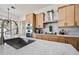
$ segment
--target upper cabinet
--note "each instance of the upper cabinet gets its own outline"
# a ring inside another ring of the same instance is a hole
[[[78,26],[79,26],[79,5],[75,5],[75,25]]]
[[[44,17],[44,13],[38,13],[40,14],[36,14],[36,28],[43,28],[43,23]]]
[[[75,26],[79,26],[79,16],[78,18],[79,14],[79,5],[69,5],[65,6],[59,7],[58,11],[59,17],[59,21],[58,24],[59,22],[59,27],[64,27]]]
[[[60,8],[59,11],[59,24],[58,22],[59,26],[65,26],[66,18],[65,19],[66,14],[65,16],[65,10],[67,9],[63,8]]]
[[[33,31],[35,31],[36,23],[36,15],[34,13],[26,15],[26,24],[32,24]]]
[[[74,26],[75,24],[74,19],[75,21],[74,16],[75,16],[74,9],[74,5],[70,5],[64,8],[66,8],[66,14],[65,12],[66,16],[65,15],[66,19],[66,26]]]
[[[31,13],[33,14],[30,14],[26,15],[26,23],[28,24],[32,24],[32,26],[35,22],[36,21],[35,14]]]
[[[36,14],[36,28],[40,27],[39,26],[39,16],[40,15]]]

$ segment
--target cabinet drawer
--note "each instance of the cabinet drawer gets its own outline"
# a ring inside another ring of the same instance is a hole
[[[36,39],[41,39],[43,37],[40,35],[36,35]]]
[[[58,37],[58,42],[65,43],[65,41],[64,37]]]
[[[48,40],[48,35],[42,35],[42,39],[44,40]]]
[[[56,36],[49,36],[49,39],[48,40],[57,42],[58,37]]]

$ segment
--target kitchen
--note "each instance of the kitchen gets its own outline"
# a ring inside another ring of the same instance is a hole
[[[6,32],[6,36],[4,36],[4,39],[2,38],[3,40],[6,39],[7,44],[6,43],[4,43],[4,46],[3,49],[1,48],[2,50],[0,52],[3,52],[1,54],[17,54],[18,53],[18,54],[26,54],[27,55],[27,54],[36,54],[37,55],[37,54],[53,54],[53,55],[56,54],[57,55],[58,54],[59,55],[60,54],[61,55],[62,54],[62,55],[65,54],[66,55],[66,54],[78,54],[78,51],[79,51],[79,19],[78,19],[79,11],[78,10],[79,9],[79,5],[75,5],[75,4],[69,4],[69,5],[66,5],[66,4],[46,4],[46,5],[43,5],[43,4],[37,4],[37,5],[33,5],[33,7],[31,7],[32,5],[30,4],[30,5],[28,5],[26,4],[26,5],[14,5],[14,6],[13,5],[8,5],[8,6],[6,6],[6,7],[11,7],[11,9],[13,9],[13,10],[11,10],[11,11],[10,10],[7,10],[8,11],[8,16],[9,18],[8,19],[11,19],[12,17],[15,17],[16,15],[13,15],[13,14],[16,14],[17,12],[16,10],[20,10],[20,14],[22,14],[23,11],[26,11],[24,12],[24,16],[21,18],[22,20],[17,20],[18,18],[17,18],[16,19],[14,18],[14,20],[11,20],[11,21],[14,21],[15,20],[16,23],[17,23],[18,26],[18,30],[15,29],[15,31],[14,31],[14,27],[17,28],[17,26],[16,25],[14,25],[14,23],[11,23],[9,22],[10,24],[9,25],[12,24],[13,25],[8,27],[9,28],[10,27],[10,30],[12,30],[12,31],[10,31],[10,35],[7,34]],[[16,47],[17,49],[19,49],[19,50],[12,49],[12,47],[9,47],[9,45],[11,46],[12,44],[11,43],[13,43],[14,48],[15,46],[18,46],[18,44],[14,45],[14,44],[16,41],[19,41],[16,39],[17,37],[22,37],[17,39],[21,39],[21,42],[22,44],[19,44],[19,45],[22,45],[23,44],[23,45],[27,45],[27,46],[23,46],[23,47],[21,46],[22,48],[19,47],[18,48]],[[9,43],[9,41],[8,41],[9,39],[15,39],[14,43],[12,42]],[[4,15],[4,14],[1,14],[1,17],[2,17],[1,19],[4,18],[5,19],[6,17],[4,17],[2,15]],[[24,41],[31,42],[26,44],[24,44],[25,42]],[[9,15],[10,12],[12,11],[14,13]],[[25,7],[30,6],[28,7],[29,9],[25,8]],[[32,10],[32,8],[37,8]],[[28,12],[26,15],[25,12]],[[21,38],[23,38],[24,39],[24,41]],[[20,8],[23,7],[24,9]],[[27,11],[23,10],[26,9]],[[5,5],[2,6],[5,7]],[[4,8],[4,9],[7,9],[7,8]],[[17,16],[17,17],[20,17],[20,16]],[[11,49],[8,49],[8,48],[11,48]],[[59,52],[59,51],[62,51],[62,52]],[[21,52],[21,53],[18,53],[18,52]],[[14,52],[12,53],[13,50]],[[18,13],[17,15],[19,15]],[[5,25],[4,27],[6,27]],[[18,32],[17,34],[16,32]],[[30,41],[28,41],[30,39]],[[34,43],[32,43],[33,41]],[[27,44],[29,44],[28,46]],[[33,44],[32,46],[31,44]],[[4,51],[2,51],[4,49]],[[31,49],[33,49],[33,51]],[[27,52],[25,53],[25,51]],[[29,51],[31,51],[30,53]],[[30,9],[30,12],[29,12]],[[34,41],[31,40],[34,40]],[[9,45],[6,45],[9,44]],[[22,6],[20,7],[20,6]],[[7,14],[5,16],[6,16]],[[13,27],[11,28],[11,27]],[[12,29],[13,28],[13,30]],[[1,34],[1,35],[3,35]],[[5,38],[5,37],[7,37]],[[68,48],[66,49],[66,48]],[[54,51],[56,51],[54,52]],[[39,6],[39,7],[38,7]],[[10,12],[9,11],[10,11]],[[12,16],[11,16],[12,15]],[[12,32],[12,33],[11,32]],[[23,42],[22,41],[23,41]],[[35,41],[35,42],[34,41]],[[31,43],[31,44],[30,44]],[[2,45],[3,45],[3,44]],[[67,46],[66,46],[67,45]],[[30,46],[30,47],[29,47]],[[43,48],[44,47],[44,48]],[[19,49],[20,48],[20,49]],[[36,49],[35,49],[36,48]],[[63,49],[64,48],[64,49]],[[12,49],[12,50],[11,49]],[[37,50],[37,51],[36,51]],[[22,51],[22,52],[21,51]],[[24,52],[23,52],[24,51]],[[14,53],[15,52],[15,53]]]

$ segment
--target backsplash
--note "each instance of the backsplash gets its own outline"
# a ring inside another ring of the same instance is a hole
[[[44,30],[44,34],[45,32],[49,33],[49,26],[52,25],[52,29],[53,29],[52,33],[56,33],[55,32],[59,33],[59,31],[58,24],[56,23],[52,23],[54,24],[50,24],[46,25],[45,29]]]
[[[79,27],[73,28],[75,27],[71,28],[64,28],[62,29],[66,30],[67,34],[70,35],[79,35]],[[60,29],[61,29],[61,28],[60,27]]]

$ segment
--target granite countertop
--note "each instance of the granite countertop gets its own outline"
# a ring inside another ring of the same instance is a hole
[[[79,37],[79,35],[61,35],[57,34],[59,35],[49,34],[36,34],[39,35],[48,35],[59,36],[70,37]]]
[[[74,55],[78,54],[79,54],[79,53],[72,45],[63,43],[54,42],[41,40],[36,39],[32,38],[28,38],[24,36],[19,36],[22,38],[26,41],[28,40],[26,39],[36,40],[36,41],[20,49],[18,49],[18,50],[5,43],[5,44],[0,46],[0,54],[3,55],[65,55],[63,54],[68,55],[72,55],[76,54]],[[15,35],[15,37],[16,37],[16,36]]]

